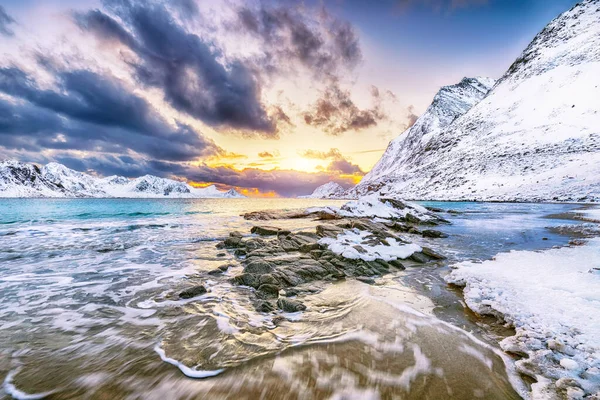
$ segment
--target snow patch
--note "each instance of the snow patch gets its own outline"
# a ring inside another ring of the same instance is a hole
[[[501,343],[502,349],[509,352],[526,354],[529,358],[516,361],[516,367],[520,372],[533,377],[538,381],[532,388],[532,398],[550,398],[558,392],[574,394],[580,390],[587,395],[600,392],[600,308],[600,255],[600,238],[590,240],[587,246],[551,249],[543,252],[517,251],[499,254],[492,260],[481,263],[465,262],[453,266],[454,270],[446,277],[446,281],[464,287],[465,302],[476,313],[497,315],[516,328],[516,335],[505,339]]]
[[[369,231],[351,230],[347,230],[340,234],[335,238],[322,238],[319,243],[327,246],[329,250],[348,259],[360,259],[366,261],[373,261],[377,259],[388,261],[399,259],[406,259],[416,252],[422,251],[421,247],[415,244],[407,244],[401,243],[392,238],[385,239],[389,243],[389,247],[383,244],[371,245],[366,244],[368,236],[372,235]]]

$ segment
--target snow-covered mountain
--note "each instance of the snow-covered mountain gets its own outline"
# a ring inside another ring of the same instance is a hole
[[[0,162],[0,197],[95,197],[102,198],[109,197],[132,198],[238,198],[245,197],[233,189],[226,191],[220,191],[213,185],[206,188],[195,188],[183,182],[147,175],[134,179],[117,176],[99,178],[70,169],[58,163],[51,163],[41,168],[33,164],[27,164],[12,160]]]
[[[585,0],[555,19],[542,30],[486,96],[486,91],[492,84],[491,80],[466,79],[457,85],[443,88],[425,113],[412,127],[391,143],[376,167],[351,192],[354,196],[376,191],[385,194],[397,194],[409,199],[465,200],[570,201],[600,201],[600,0]]]
[[[329,182],[316,188],[311,195],[305,196],[300,196],[300,198],[316,198],[320,199],[339,198],[344,198],[346,190],[342,186],[335,182]]]

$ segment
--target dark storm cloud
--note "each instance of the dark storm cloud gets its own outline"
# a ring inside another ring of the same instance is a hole
[[[146,86],[161,88],[166,100],[175,108],[203,121],[209,125],[256,131],[267,137],[277,137],[277,131],[260,100],[260,86],[252,70],[238,60],[232,60],[226,66],[217,61],[221,54],[198,36],[189,32],[178,22],[164,5],[159,3],[123,0],[106,0],[105,4],[119,20],[99,10],[76,15],[75,19],[79,26],[93,33],[101,40],[118,41],[137,55],[137,60],[128,61],[134,69],[138,81]]]
[[[15,20],[5,11],[4,7],[0,4],[0,35],[9,36],[13,36],[14,32],[9,28],[9,25],[14,24]]]
[[[35,79],[17,67],[0,68],[0,92],[7,94],[14,99],[0,99],[0,133],[3,137],[2,145],[7,148],[38,149],[69,149],[126,153],[132,151],[158,158],[183,161],[221,153],[222,149],[189,126],[181,123],[171,126],[143,99],[128,91],[123,83],[111,77],[103,76],[88,70],[50,70],[56,80],[56,87],[52,89],[42,89]]]
[[[302,5],[272,6],[260,1],[257,8],[242,7],[238,11],[238,29],[259,39],[261,48],[265,54],[263,67],[278,69],[293,68],[297,65],[301,65],[310,71],[315,76],[321,78],[335,76],[343,70],[350,70],[363,60],[358,37],[354,29],[349,23],[334,18],[326,13],[324,9],[317,12],[308,9]]]
[[[332,83],[326,90],[309,111],[304,113],[304,120],[308,125],[323,128],[325,132],[335,136],[340,135],[348,131],[357,131],[375,126],[379,121],[383,120],[385,116],[378,105],[370,109],[362,110],[357,107],[351,99],[348,91],[342,90],[336,83]]]

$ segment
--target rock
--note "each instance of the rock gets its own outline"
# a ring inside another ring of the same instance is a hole
[[[218,267],[218,269],[222,271],[226,271],[231,267],[233,267],[233,265],[229,264],[224,264]]]
[[[237,275],[231,279],[231,282],[238,285],[247,286],[255,288],[259,288],[260,282],[257,276],[253,274],[245,273],[244,273]]]
[[[388,263],[396,268],[401,270],[405,270],[405,266],[398,260],[390,260],[392,261],[388,261]]]
[[[292,300],[284,298],[279,298],[277,302],[277,306],[282,310],[286,312],[293,312],[302,311],[306,310],[306,306],[300,302],[296,300]]]
[[[252,234],[257,234],[263,236],[271,236],[276,235],[282,231],[282,229],[277,227],[267,226],[254,226],[250,229]]]
[[[269,262],[262,259],[256,258],[246,264],[244,268],[244,273],[257,274],[267,274],[273,271],[274,269],[273,265]]]
[[[258,287],[258,291],[259,291],[261,295],[267,298],[275,298],[279,297],[279,291],[281,289],[277,286],[272,284],[263,284]]]
[[[264,240],[259,238],[251,238],[244,242],[246,249],[248,252],[259,249],[265,247],[266,244]]]
[[[406,220],[404,221],[411,223],[418,224],[422,223],[422,220],[415,216],[410,213],[407,213],[404,219]]]
[[[247,255],[247,251],[244,249],[237,249],[234,251],[234,255],[237,257],[243,257]]]
[[[271,274],[265,274],[259,276],[259,282],[261,285],[264,284],[277,284],[278,282],[276,278]]]
[[[223,242],[225,247],[230,249],[233,248],[245,247],[241,237],[234,236],[230,236]]]
[[[341,217],[334,213],[330,212],[322,211],[318,211],[316,215],[318,221],[319,220],[329,220],[340,219]]]
[[[429,258],[422,253],[420,252],[416,252],[411,255],[410,259],[419,263],[427,263],[429,260]]]
[[[364,283],[371,284],[375,284],[375,280],[373,278],[367,277],[357,277],[356,279]]]
[[[220,250],[220,249],[224,249],[226,247],[224,242],[221,242],[217,243],[215,247]]]
[[[293,288],[286,288],[285,291],[284,295],[287,297],[291,297],[296,296],[299,294],[298,290]]]
[[[232,231],[234,232],[230,232],[229,236],[232,237],[237,237],[242,238],[243,236],[243,234],[238,231]]]
[[[358,253],[363,254],[367,253],[367,249],[366,251],[362,246],[358,245],[354,245],[353,247]]]
[[[179,293],[179,298],[184,299],[188,299],[196,297],[204,294],[207,293],[207,289],[203,286],[201,285],[197,285],[184,290],[183,291]]]
[[[422,253],[429,257],[434,259],[441,260],[446,259],[446,257],[436,252],[430,248],[428,247],[422,247]]]
[[[343,228],[339,227],[335,225],[328,224],[324,224],[322,225],[318,225],[316,228],[317,235],[319,235],[319,237],[330,237],[334,238],[343,233]]]
[[[423,230],[421,233],[423,237],[438,238],[446,238],[449,236],[448,235],[440,231],[436,230],[431,230],[427,229],[429,230]]]
[[[212,270],[208,272],[208,275],[219,275],[223,274],[223,270],[222,270],[218,268],[213,270]]]
[[[311,249],[310,254],[313,259],[318,259],[322,256],[323,252],[323,250],[318,249],[316,250],[312,250]]]
[[[280,245],[283,250],[287,252],[299,251],[300,245],[296,242],[292,240],[289,239],[285,238],[280,238]]]
[[[308,244],[304,244],[299,247],[299,251],[304,253],[308,253],[314,251],[314,250],[318,250],[320,249],[320,245],[317,243],[312,243]]]
[[[275,309],[274,305],[271,302],[267,301],[260,301],[255,307],[255,308],[257,312],[268,313],[274,311]]]
[[[219,257],[224,257],[228,254],[227,253],[221,252],[219,254],[218,252],[216,256]]]
[[[428,206],[426,207],[424,207],[428,210],[432,212],[438,212],[436,213],[444,212],[444,210],[440,208]]]

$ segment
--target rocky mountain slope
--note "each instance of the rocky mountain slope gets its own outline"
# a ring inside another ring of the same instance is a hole
[[[114,176],[103,178],[97,178],[81,172],[75,171],[57,163],[50,163],[40,169],[37,165],[22,163],[15,161],[0,162],[0,197],[87,197],[108,198],[112,197],[125,198],[237,198],[245,197],[234,190],[220,191],[213,185],[206,188],[195,188],[183,182],[148,175],[134,179],[128,179],[124,177]]]
[[[342,186],[335,182],[329,182],[316,188],[311,195],[305,196],[300,196],[300,198],[316,198],[320,199],[337,198],[343,198],[345,194],[346,190]]]
[[[373,192],[398,195],[406,199],[541,201],[600,201],[600,0],[585,0],[552,21],[542,30],[486,96],[485,90],[491,86],[491,80],[465,79],[460,84],[444,88],[438,93],[431,106],[413,126],[390,144],[384,155],[375,167],[350,193],[355,196]]]

